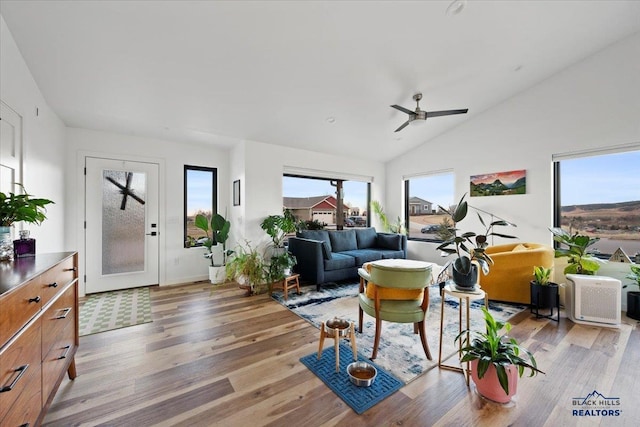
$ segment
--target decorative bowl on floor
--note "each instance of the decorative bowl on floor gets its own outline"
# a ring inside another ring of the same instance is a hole
[[[346,320],[337,318],[327,321],[325,325],[327,329],[327,335],[331,337],[335,337],[336,332],[339,338],[346,337],[349,332],[350,323]]]
[[[368,387],[372,385],[377,375],[377,371],[375,367],[369,363],[363,362],[353,362],[347,366],[347,371],[351,382],[357,386],[364,387]]]

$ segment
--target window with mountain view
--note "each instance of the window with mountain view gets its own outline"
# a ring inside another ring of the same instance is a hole
[[[451,225],[446,214],[438,206],[448,209],[456,203],[454,195],[454,173],[441,173],[440,174],[426,175],[405,180],[405,222],[409,239],[414,239],[434,241],[442,241],[447,237],[446,226]]]
[[[336,195],[338,180],[333,180],[322,178],[305,177],[285,175],[283,179],[283,207],[290,210],[298,221],[302,221],[310,228],[324,227],[326,229],[337,229],[337,200]],[[345,228],[358,227],[365,227],[369,224],[367,208],[369,201],[369,184],[365,182],[342,180],[343,204],[343,223]]]
[[[607,260],[614,254],[618,257],[626,257],[640,263],[640,150],[560,160],[556,162],[556,226],[560,226],[571,233],[578,233],[601,238],[593,247],[595,255]]]

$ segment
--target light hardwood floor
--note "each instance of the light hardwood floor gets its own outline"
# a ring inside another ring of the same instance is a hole
[[[640,333],[636,322],[623,316],[623,324],[620,330],[577,325],[564,318],[558,323],[547,320],[537,320],[526,311],[514,316],[512,335],[533,352],[545,375],[520,379],[516,402],[505,406],[485,401],[466,385],[462,374],[436,368],[421,376],[363,414],[357,415],[300,362],[299,358],[317,350],[319,331],[265,295],[245,297],[244,291],[229,285],[216,288],[204,283],[152,288],[153,323],[82,337],[76,360],[78,376],[74,381],[64,380],[45,419],[46,426],[95,425],[122,426],[413,426],[636,426],[640,417]],[[572,398],[584,397],[594,390],[620,400],[621,415],[617,417],[572,417]]]

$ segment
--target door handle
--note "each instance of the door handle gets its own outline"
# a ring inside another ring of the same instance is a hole
[[[146,233],[146,235],[155,236],[157,236],[158,233],[154,231],[150,233]]]

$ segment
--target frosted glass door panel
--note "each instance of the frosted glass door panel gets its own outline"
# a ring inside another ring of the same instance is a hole
[[[144,271],[145,265],[145,220],[146,174],[113,170],[103,170],[102,211],[102,274],[104,275]]]

